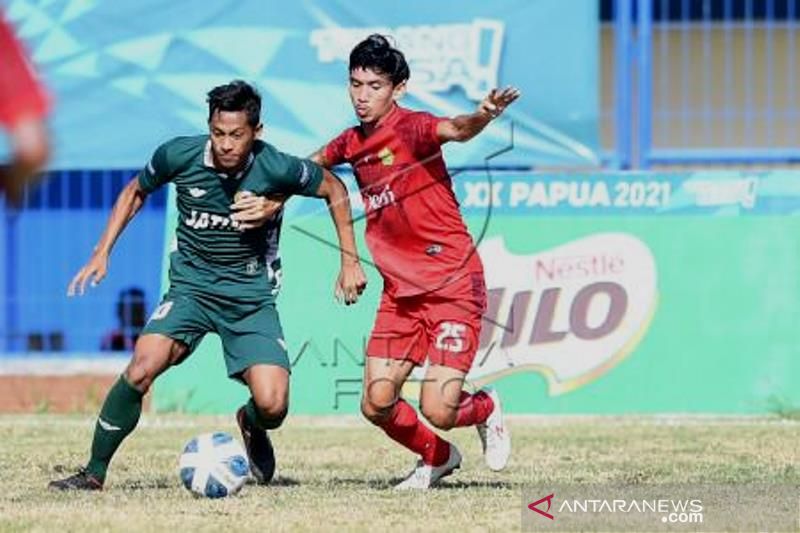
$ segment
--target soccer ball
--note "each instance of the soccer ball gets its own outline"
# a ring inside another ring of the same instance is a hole
[[[179,461],[179,472],[182,483],[185,487],[196,495],[211,498],[222,498],[236,493],[242,488],[250,473],[249,464],[246,454],[242,446],[230,434],[222,432],[201,434],[190,440],[184,448]]]

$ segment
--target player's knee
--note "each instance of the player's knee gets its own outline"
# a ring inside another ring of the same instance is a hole
[[[442,406],[436,407],[428,407],[422,403],[421,408],[422,414],[429,423],[438,429],[445,430],[453,429],[456,421],[457,411]]]
[[[365,418],[374,424],[380,426],[388,420],[391,414],[392,406],[382,407],[373,403],[366,397],[362,399],[361,406],[361,411]]]
[[[276,429],[281,426],[288,413],[288,402],[284,397],[277,396],[271,396],[267,399],[261,399],[255,402],[259,413],[262,424],[265,429]]]
[[[124,374],[127,381],[136,389],[143,393],[147,393],[150,387],[157,376],[156,372],[153,369],[152,365],[149,365],[146,359],[141,357],[134,357],[126,369]]]
[[[125,376],[129,383],[142,392],[146,393],[156,378],[173,363],[175,357],[185,352],[187,348],[181,343],[155,335],[144,335],[137,340],[134,351],[134,355],[125,371]]]
[[[386,413],[390,412],[398,398],[398,392],[396,386],[390,382],[375,382],[366,388],[362,401],[362,411],[368,419],[367,412],[372,413],[377,413],[376,416],[382,416]]]
[[[261,415],[266,418],[281,418],[285,417],[288,410],[288,405],[283,401],[276,401],[275,403],[271,403],[258,405],[258,408]]]

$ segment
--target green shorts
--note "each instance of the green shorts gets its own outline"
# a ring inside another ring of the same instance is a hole
[[[189,348],[187,356],[193,352],[206,333],[217,333],[221,338],[228,377],[239,379],[246,369],[257,364],[278,365],[290,371],[290,365],[277,310],[273,303],[237,305],[215,298],[170,290],[150,318],[141,334],[160,334],[183,343]]]

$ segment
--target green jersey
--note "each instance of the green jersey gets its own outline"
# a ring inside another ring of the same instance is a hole
[[[273,194],[314,196],[322,180],[322,170],[316,163],[284,154],[268,143],[256,141],[246,166],[234,177],[214,169],[209,135],[189,137],[179,137],[165,143],[156,150],[147,166],[139,175],[140,186],[148,194],[167,182],[174,182],[177,199],[178,224],[172,248],[170,274],[171,290],[202,293],[210,297],[231,298],[239,302],[261,302],[273,300],[279,290],[281,268],[278,247],[282,219],[280,214],[261,227],[245,231],[240,230],[238,223],[231,218],[231,207],[237,193],[246,191],[258,195]]]

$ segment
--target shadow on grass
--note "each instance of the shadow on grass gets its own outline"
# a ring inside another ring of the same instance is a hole
[[[129,491],[161,490],[166,489],[174,489],[179,486],[177,478],[169,477],[160,477],[156,478],[143,480],[131,479],[125,480],[117,483],[113,483],[111,488]]]
[[[370,478],[333,478],[325,483],[336,487],[349,488],[365,488],[379,490],[391,489],[394,481],[395,480]]]
[[[164,476],[154,478],[148,479],[128,479],[117,481],[112,481],[106,484],[105,489],[132,491],[137,491],[159,489],[172,489],[180,485],[176,478]],[[52,471],[58,476],[67,476],[78,473],[82,468],[82,466],[57,464],[52,466]]]
[[[271,487],[292,487],[302,485],[299,481],[293,478],[282,476],[276,476],[270,483],[264,486]],[[246,482],[246,486],[262,486],[257,483],[255,479],[251,478]]]
[[[476,480],[466,481],[455,480],[451,481],[444,481],[434,487],[436,490],[457,489],[470,489],[481,488],[502,489],[506,489],[510,490],[522,487],[523,483],[503,481],[486,481]]]
[[[377,490],[389,490],[405,479],[403,478],[385,478],[379,479],[371,478],[333,478],[329,483],[337,487],[350,488],[356,488],[360,487]],[[503,489],[515,489],[524,485],[519,483],[504,481],[493,481],[471,480],[467,481],[457,480],[444,480],[432,488],[438,490],[480,488]]]
[[[145,491],[152,490],[173,489],[180,486],[177,480],[170,477],[160,477],[158,478],[143,480],[128,480],[118,483],[113,484],[113,488],[128,491]],[[277,477],[270,482],[266,487],[290,487],[299,486],[300,482],[295,479],[286,477]],[[249,480],[246,485],[259,486],[256,482]]]
[[[50,473],[54,473],[60,475],[70,475],[78,473],[85,465],[74,464],[72,465],[56,464],[54,465],[40,465],[40,470]]]

